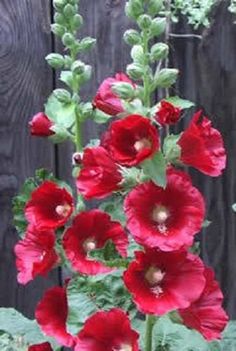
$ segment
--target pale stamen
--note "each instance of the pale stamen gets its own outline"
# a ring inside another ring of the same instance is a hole
[[[118,348],[113,348],[113,351],[132,351],[132,346],[128,344],[123,344]]]
[[[71,210],[71,206],[69,204],[65,204],[63,205],[58,205],[55,210],[58,215],[62,217],[67,217]]]
[[[144,138],[143,139],[136,141],[134,145],[135,150],[138,152],[144,149],[145,148],[151,148],[151,143],[148,139]]]
[[[163,290],[161,286],[160,285],[163,280],[165,273],[160,270],[159,268],[151,266],[148,270],[145,275],[145,278],[151,286],[150,289],[152,292],[153,293],[158,296],[163,293]]]
[[[40,261],[44,261],[43,260],[47,252],[45,251],[43,251],[39,258]]]
[[[156,206],[152,213],[152,217],[153,221],[157,222],[157,227],[160,232],[160,233],[165,235],[168,229],[166,223],[170,215],[168,210],[163,206]]]
[[[96,249],[96,241],[93,239],[90,238],[88,239],[83,243],[83,247],[86,252],[89,252],[95,249]]]

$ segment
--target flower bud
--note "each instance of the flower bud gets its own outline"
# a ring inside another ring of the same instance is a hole
[[[52,68],[57,69],[62,68],[64,65],[64,57],[61,55],[56,53],[52,53],[48,55],[47,54],[46,59],[48,63]]]
[[[62,41],[65,46],[70,47],[74,45],[76,41],[75,37],[70,33],[65,33],[62,38]]]
[[[67,90],[63,89],[57,89],[53,91],[53,95],[57,98],[56,99],[62,103],[65,103],[66,104],[71,102],[71,96],[69,92]]]
[[[92,67],[89,65],[85,65],[83,74],[80,77],[81,82],[84,83],[90,80],[92,75]]]
[[[162,10],[163,6],[163,0],[149,0],[148,7],[148,14],[152,16],[153,18],[156,15]]]
[[[129,2],[127,2],[125,8],[125,12],[128,17],[136,20],[140,15],[144,13],[144,10],[143,5],[141,0],[129,0]]]
[[[140,44],[141,40],[141,37],[139,32],[135,30],[131,29],[129,30],[127,30],[124,34],[124,40],[127,44],[132,46],[138,44]]]
[[[75,15],[76,13],[74,6],[70,4],[67,4],[64,9],[63,12],[63,13],[65,16],[65,17],[69,19]]]
[[[112,85],[112,89],[113,93],[114,93],[122,99],[133,99],[135,95],[135,91],[133,86],[130,84],[126,82],[117,82]]]
[[[74,166],[77,165],[81,165],[83,156],[83,153],[81,152],[77,152],[73,154],[72,159],[72,163]]]
[[[63,36],[65,32],[65,28],[61,25],[55,23],[51,25],[51,29],[53,33],[57,36],[61,37]]]
[[[143,30],[149,29],[152,24],[152,20],[150,16],[146,14],[142,15],[138,18],[138,23],[139,27]]]
[[[53,0],[53,5],[55,9],[59,11],[62,10],[65,5],[66,5],[67,1],[68,0]]]
[[[168,56],[169,52],[169,48],[167,44],[163,43],[158,43],[154,45],[153,45],[151,49],[151,60],[154,61],[164,59]]]
[[[78,60],[76,61],[72,64],[71,70],[72,68],[73,73],[78,74],[83,74],[85,70],[85,64],[81,61]]]
[[[137,45],[133,46],[133,47],[131,51],[131,56],[133,60],[135,63],[144,64],[145,62],[145,56],[143,48],[141,45]]]
[[[72,24],[77,30],[80,29],[83,24],[83,17],[79,14],[75,14],[72,20]]]
[[[159,36],[164,33],[166,26],[166,18],[157,18],[153,19],[150,27],[150,31],[153,37],[154,36]]]
[[[35,115],[34,115],[29,123],[29,124],[31,135],[35,136],[46,137],[53,135],[55,133],[50,129],[53,125],[53,124],[50,120],[43,112],[40,112]]]
[[[167,68],[160,70],[158,73],[155,77],[155,83],[154,81],[155,87],[168,88],[176,82],[179,71],[176,69]]]
[[[127,73],[131,79],[138,80],[142,78],[143,74],[143,66],[137,63],[133,63],[127,66]]]
[[[89,50],[93,47],[96,42],[96,39],[90,37],[86,37],[81,40],[79,46],[80,44],[80,47],[81,51],[85,51]]]
[[[56,24],[63,25],[64,27],[65,23],[65,19],[63,15],[63,14],[56,12],[54,15],[54,21]]]

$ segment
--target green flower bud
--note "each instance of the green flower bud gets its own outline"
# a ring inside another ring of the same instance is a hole
[[[83,83],[84,83],[90,80],[92,75],[92,67],[89,65],[85,65],[84,72],[80,77],[80,82]]]
[[[56,99],[62,103],[65,103],[66,104],[71,102],[71,95],[67,90],[63,89],[57,89],[53,91],[53,95],[57,98]]]
[[[127,73],[131,79],[138,80],[142,78],[143,74],[143,66],[137,63],[134,63],[127,66]]]
[[[138,23],[139,27],[143,30],[149,29],[149,28],[152,24],[152,20],[150,16],[146,14],[142,15],[138,18]]]
[[[96,39],[90,37],[86,37],[82,39],[79,44],[80,48],[81,51],[85,51],[89,50],[93,47],[96,42]]]
[[[83,74],[85,70],[85,64],[81,61],[78,60],[76,61],[72,64],[71,68],[73,72],[73,73],[78,74]]]
[[[163,6],[163,0],[149,0],[148,7],[148,14],[153,17],[156,15],[162,10]]]
[[[131,56],[133,60],[135,63],[144,64],[145,62],[145,56],[143,48],[141,45],[136,45],[132,48],[131,52]]]
[[[139,32],[135,30],[131,29],[129,30],[127,30],[124,34],[124,40],[127,44],[132,46],[138,44],[140,44],[141,40],[141,37]]]
[[[65,32],[65,28],[61,25],[55,23],[51,25],[51,29],[53,33],[57,36],[61,37],[63,36]]]
[[[76,13],[74,6],[70,4],[67,4],[64,9],[63,12],[66,18],[71,19],[69,18],[73,17]]]
[[[62,41],[64,45],[68,47],[73,47],[71,46],[75,45],[76,41],[75,37],[70,33],[65,33],[62,38]]]
[[[144,11],[143,5],[141,0],[130,0],[130,1],[126,3],[125,10],[126,15],[130,18],[134,19],[135,21],[142,13],[143,15]]]
[[[65,23],[65,19],[63,15],[59,13],[56,12],[54,16],[54,22],[60,25],[63,25],[64,27]]]
[[[158,43],[154,45],[153,45],[151,49],[151,61],[154,61],[164,59],[168,56],[169,52],[169,48],[167,44],[163,43]]]
[[[166,28],[166,18],[156,18],[152,20],[152,23],[150,27],[150,31],[153,37],[154,36],[159,36],[164,33],[164,32]]]
[[[55,9],[59,11],[63,10],[63,9],[67,2],[67,0],[53,0],[53,5]]]
[[[133,99],[135,95],[135,91],[133,86],[129,83],[125,82],[117,82],[119,83],[114,83],[112,86],[112,91],[121,98],[124,99]]]
[[[75,14],[72,20],[72,25],[76,30],[77,28],[77,30],[81,28],[83,24],[83,17],[79,14]]]
[[[62,68],[64,65],[64,57],[61,55],[56,53],[52,53],[48,55],[47,54],[46,59],[48,63],[52,68],[57,69]]]
[[[165,68],[161,70],[155,75],[154,82],[155,87],[168,88],[176,82],[178,75],[179,71],[176,69],[169,68]]]
[[[72,62],[73,62],[71,57],[67,55],[65,55],[64,58],[64,64],[65,68],[71,68]]]

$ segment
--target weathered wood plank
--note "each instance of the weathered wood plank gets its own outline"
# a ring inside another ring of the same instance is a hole
[[[11,198],[18,190],[25,178],[34,174],[35,169],[42,167],[54,168],[54,148],[46,141],[31,137],[27,127],[28,121],[32,115],[42,109],[45,99],[52,87],[52,75],[44,59],[45,55],[51,51],[50,18],[50,1],[40,0],[1,0],[0,5],[0,135],[0,162],[1,166],[0,177],[0,278],[1,285],[0,292],[0,306],[14,306],[32,317],[35,305],[41,296],[44,289],[57,281],[57,273],[50,275],[48,280],[38,279],[25,287],[17,285],[13,249],[17,236],[12,224],[11,205]]]

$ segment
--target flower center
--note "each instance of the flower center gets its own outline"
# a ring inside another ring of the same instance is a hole
[[[90,238],[89,238],[83,243],[83,247],[84,249],[87,253],[95,249],[96,249],[96,241],[94,239]]]
[[[161,233],[165,235],[167,231],[166,221],[167,221],[170,215],[169,211],[163,206],[156,206],[153,211],[152,213],[152,217],[153,221],[157,222],[158,226],[157,224],[158,229]]]
[[[162,287],[160,285],[165,275],[166,274],[159,269],[159,268],[151,266],[147,271],[145,275],[145,278],[151,286],[151,290],[155,295],[159,296],[163,291]]]
[[[123,344],[118,348],[113,348],[113,351],[132,351],[132,346],[128,344]]]
[[[151,144],[150,140],[149,140],[145,138],[144,138],[142,139],[141,139],[135,142],[134,147],[137,152],[138,152],[144,149],[145,148],[151,148]]]
[[[55,210],[56,210],[56,212],[59,216],[63,217],[67,217],[69,214],[71,210],[71,206],[69,204],[66,204],[62,205],[58,205]]]

